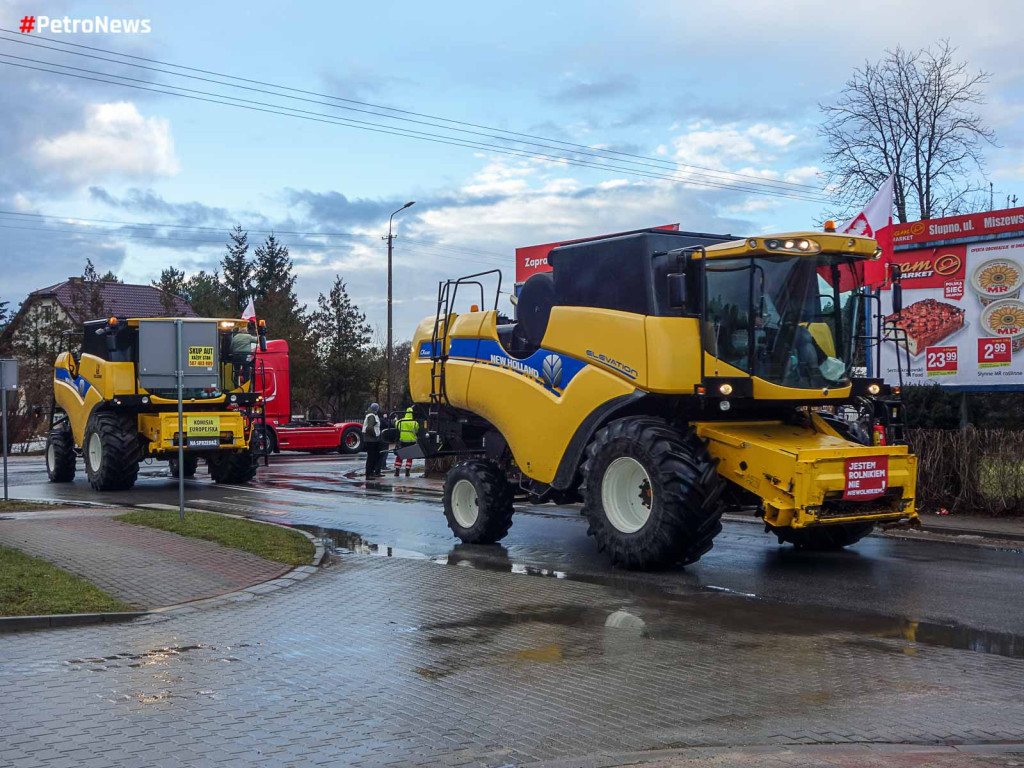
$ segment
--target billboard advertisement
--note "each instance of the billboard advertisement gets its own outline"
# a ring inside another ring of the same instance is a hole
[[[523,283],[532,275],[541,272],[551,271],[551,267],[547,261],[548,254],[555,248],[560,246],[592,239],[598,239],[615,235],[603,235],[598,237],[570,240],[518,248],[516,250],[516,262],[515,279],[516,283]],[[679,223],[654,227],[654,229],[679,230]],[[628,234],[644,230],[633,230],[629,232],[617,233],[615,234]]]
[[[886,321],[905,333],[889,331],[882,349],[882,375],[889,383],[897,383],[897,344],[901,352],[904,383],[992,389],[1010,386],[1024,389],[1024,237],[897,251],[891,260],[902,268],[903,308],[898,316],[892,312],[892,288],[881,291],[881,309]],[[951,220],[939,220],[925,225],[941,225]],[[976,216],[995,216],[1004,212]]]

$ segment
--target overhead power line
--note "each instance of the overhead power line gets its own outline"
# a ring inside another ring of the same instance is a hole
[[[308,99],[300,100],[381,117],[490,138],[562,151],[561,147],[571,148],[577,154],[614,160],[618,157],[634,159],[621,161],[633,165],[677,170],[682,167],[704,172],[691,174],[696,177],[729,181],[745,179],[760,186],[822,193],[821,188],[802,183],[771,179],[610,149],[597,147],[546,137],[406,110],[227,74],[65,41],[46,37],[41,38],[64,48],[49,46],[30,40],[12,30],[0,28],[0,32],[8,33],[12,38],[0,38],[0,41],[19,43],[71,55],[81,56],[104,61],[232,87],[272,94],[279,97],[297,99],[287,93],[279,93],[238,85],[244,83],[264,86],[291,93],[297,93],[331,99],[334,104]],[[120,60],[131,59],[187,71],[200,73],[238,82],[225,82]],[[121,57],[117,60],[68,49],[71,48],[95,51]],[[340,106],[342,104],[352,104],[371,109]],[[458,126],[481,129],[490,133],[466,129]],[[539,140],[542,144],[524,139]],[[425,119],[420,120],[400,115]]]
[[[0,64],[75,78],[217,104],[311,121],[357,128],[363,130],[470,148],[534,160],[545,160],[559,164],[608,170],[627,175],[664,180],[699,186],[819,203],[827,199],[711,182],[590,162],[532,151],[522,151],[465,139],[443,138],[410,129],[370,127],[377,124],[279,105],[134,78],[7,54],[0,53],[0,57],[18,60],[10,61],[0,60]],[[27,61],[61,69],[50,69],[17,62]],[[84,71],[91,74],[75,74]]]
[[[119,225],[132,228],[151,229],[165,228],[225,233],[229,231],[223,227],[215,227],[157,222],[143,222],[42,214],[0,210],[0,216],[26,217],[36,219],[54,220],[59,223],[75,222]],[[310,231],[306,232],[289,230],[273,229],[263,230],[244,228],[245,233],[285,235],[308,237],[338,237],[376,240],[378,236],[365,233]],[[405,242],[461,254],[478,255],[492,259],[508,259],[506,255],[492,251],[447,245],[434,241],[408,237],[402,237]]]

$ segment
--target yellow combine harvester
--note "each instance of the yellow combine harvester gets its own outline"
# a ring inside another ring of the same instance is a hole
[[[421,322],[415,332],[410,370],[411,393],[423,420],[418,447],[406,451],[460,457],[446,478],[444,502],[448,525],[463,542],[486,543],[500,541],[511,526],[514,500],[582,502],[590,533],[615,563],[636,569],[694,562],[710,549],[726,505],[756,505],[767,527],[781,541],[812,549],[838,548],[856,542],[880,523],[915,523],[916,459],[902,443],[901,407],[883,380],[853,377],[855,338],[863,310],[863,263],[878,257],[875,240],[830,233],[797,233],[702,244],[688,233],[651,230],[561,246],[549,254],[552,271],[531,276],[519,293],[516,323],[492,311],[454,312],[459,290],[483,297],[483,273],[440,284],[437,315]]]
[[[238,351],[237,339],[232,351],[233,334],[246,332],[246,320],[184,318],[183,323],[217,323],[219,349],[201,348],[218,370],[213,374],[218,386],[184,389],[184,466],[178,466],[178,429],[177,392],[175,388],[147,390],[140,385],[139,319],[112,318],[83,323],[80,351],[60,353],[54,368],[54,407],[46,451],[48,477],[53,482],[71,482],[75,475],[76,455],[83,454],[89,482],[98,491],[127,490],[134,485],[142,458],[169,459],[173,475],[194,476],[200,457],[205,460],[216,483],[246,483],[256,474],[256,462],[249,445],[259,396],[252,389],[254,351]],[[250,338],[265,346],[265,333],[262,324]]]

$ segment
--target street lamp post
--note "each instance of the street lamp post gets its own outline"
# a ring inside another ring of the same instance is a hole
[[[386,237],[387,243],[387,276],[388,280],[387,291],[387,337],[386,360],[386,381],[387,387],[386,410],[390,413],[392,406],[392,360],[393,338],[392,313],[393,289],[392,264],[393,256],[393,245],[392,222],[395,215],[415,204],[415,201],[410,201],[392,213],[389,219],[389,229]]]

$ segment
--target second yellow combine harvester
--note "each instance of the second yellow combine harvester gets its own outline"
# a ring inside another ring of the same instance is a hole
[[[141,460],[148,458],[170,460],[172,475],[194,476],[200,458],[206,461],[212,478],[216,483],[246,483],[256,475],[257,463],[250,446],[254,424],[261,410],[259,395],[253,391],[254,349],[239,351],[234,334],[246,333],[246,320],[183,318],[182,323],[214,326],[216,347],[196,347],[196,354],[208,356],[210,385],[183,391],[184,435],[179,434],[176,388],[146,390],[140,383],[140,325],[152,319],[112,318],[85,322],[81,329],[81,348],[60,353],[54,365],[54,402],[51,428],[45,450],[50,482],[71,482],[75,477],[77,455],[83,455],[89,482],[96,491],[128,490],[135,484]],[[265,346],[265,331],[262,325],[244,337],[248,347]],[[184,466],[178,466],[178,440],[183,440]]]
[[[504,538],[512,523],[514,500],[581,502],[589,532],[614,563],[635,569],[694,562],[710,549],[728,505],[757,506],[768,530],[784,542],[811,549],[834,549],[857,542],[877,524],[915,523],[916,459],[902,442],[901,407],[884,381],[854,376],[854,351],[863,310],[863,267],[878,255],[875,240],[831,233],[806,232],[721,242],[696,239],[687,233],[653,230],[565,245],[550,253],[551,271],[530,276],[519,296],[515,323],[494,309],[454,312],[459,290],[483,297],[483,273],[440,285],[437,315],[420,322],[412,344],[410,390],[423,420],[418,449],[427,456],[456,455],[459,459],[446,478],[443,506],[450,529],[466,543],[492,543]]]

